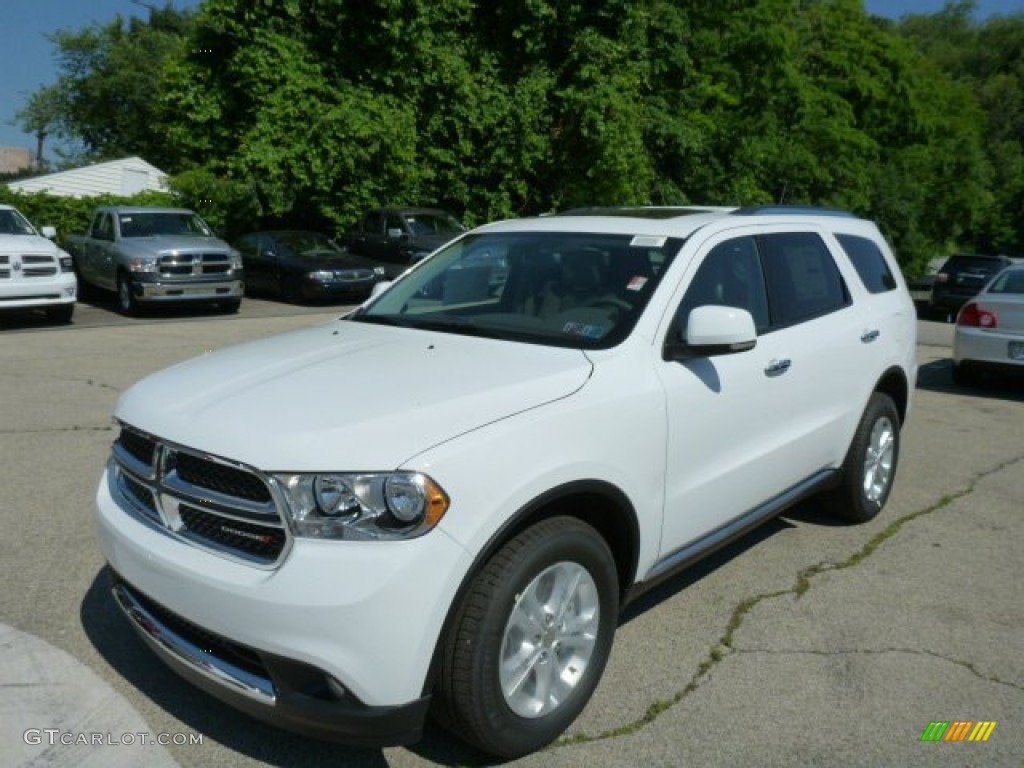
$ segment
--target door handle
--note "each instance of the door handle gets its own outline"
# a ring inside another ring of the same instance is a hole
[[[791,359],[785,359],[779,360],[774,358],[764,370],[765,374],[770,377],[778,376],[784,374],[791,367]]]
[[[865,330],[862,334],[860,338],[863,343],[870,343],[878,339],[880,335],[880,331],[876,329],[872,330]]]

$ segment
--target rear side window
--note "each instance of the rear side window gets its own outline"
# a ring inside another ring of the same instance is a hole
[[[882,293],[893,290],[897,287],[897,283],[887,263],[883,254],[875,242],[867,238],[845,234],[836,234],[836,238],[846,253],[858,274],[865,288],[872,294]]]
[[[772,326],[783,327],[795,324],[842,309],[850,303],[848,290],[828,248],[817,233],[799,232],[762,235],[758,238],[771,306]]]

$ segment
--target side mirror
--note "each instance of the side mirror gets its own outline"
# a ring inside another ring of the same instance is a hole
[[[756,344],[757,334],[752,315],[746,309],[716,305],[705,305],[693,309],[688,316],[680,319],[678,327],[675,331],[677,337],[666,342],[663,354],[664,360],[682,360],[743,352],[752,349]]]
[[[392,281],[382,281],[375,284],[372,289],[370,295],[367,300],[367,302],[371,301],[384,292],[392,285]]]
[[[402,240],[405,234],[402,229],[398,228],[389,228],[386,233],[387,239],[392,240]]]
[[[41,234],[46,238],[51,240],[55,239],[57,235],[57,231],[55,227],[51,226],[42,226],[40,229]]]

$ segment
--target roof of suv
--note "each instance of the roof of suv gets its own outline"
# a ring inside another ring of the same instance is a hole
[[[832,208],[804,206],[772,205],[743,207],[699,206],[670,206],[596,207],[572,209],[561,213],[533,218],[508,220],[485,225],[482,231],[582,231],[680,237],[686,238],[706,225],[744,217],[750,224],[754,218],[790,223],[829,222],[845,221],[860,226],[875,227],[871,223],[848,211]]]

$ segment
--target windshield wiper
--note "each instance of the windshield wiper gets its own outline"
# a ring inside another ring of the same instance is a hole
[[[410,326],[418,329],[439,331],[488,338],[505,339],[509,337],[492,328],[482,327],[468,320],[449,317],[444,319],[419,320]]]
[[[346,318],[351,321],[401,327],[410,327],[408,320],[401,316],[389,315],[372,315],[366,314],[365,309],[361,309]]]

